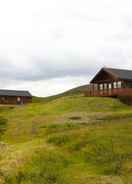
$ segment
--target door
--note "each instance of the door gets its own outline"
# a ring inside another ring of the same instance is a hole
[[[20,104],[18,105],[22,104],[22,98],[21,97],[17,97],[17,104]]]

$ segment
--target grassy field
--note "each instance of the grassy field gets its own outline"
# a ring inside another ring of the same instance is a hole
[[[0,184],[132,184],[132,106],[127,106],[116,99],[106,98],[92,98],[84,97],[79,94],[67,94],[67,95],[56,97],[51,97],[47,99],[38,99],[34,98],[34,103],[26,106],[8,107],[0,107]]]

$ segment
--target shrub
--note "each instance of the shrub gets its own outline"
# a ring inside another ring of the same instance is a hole
[[[75,143],[75,141],[71,143],[68,147],[71,151],[80,151],[87,146],[88,142],[87,140],[77,140]]]
[[[55,133],[59,132],[68,131],[74,129],[81,128],[79,127],[83,126],[78,123],[77,124],[75,123],[64,123],[62,124],[52,124],[47,126],[46,134],[47,132],[47,134],[51,133]]]
[[[50,143],[54,144],[58,146],[60,145],[64,145],[69,142],[70,142],[70,137],[68,135],[64,134],[60,135],[55,135],[48,138],[47,142]]]
[[[83,153],[83,155],[85,162],[91,162],[96,165],[101,165],[103,169],[103,174],[108,175],[120,175],[123,171],[123,165],[125,161],[126,160],[128,159],[128,155],[116,152],[114,148],[113,142],[105,144],[97,143],[95,141],[95,143],[88,146],[89,148],[84,150]],[[108,166],[109,164],[109,168]]]
[[[0,137],[5,133],[7,125],[7,119],[6,119],[2,117],[0,117]]]
[[[31,163],[27,165],[14,176],[10,176],[6,177],[6,184],[70,184],[69,179],[65,174],[64,169],[68,166],[70,162],[66,159],[64,155],[63,155],[58,152],[53,152],[55,153],[50,152],[46,152],[44,153],[40,153],[33,158]]]
[[[119,98],[119,100],[124,103],[128,105],[132,105],[132,95],[121,95],[117,97]]]
[[[83,118],[79,116],[73,116],[68,119],[73,120],[81,120]]]

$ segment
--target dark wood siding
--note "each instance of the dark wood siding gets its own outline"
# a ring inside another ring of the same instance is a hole
[[[0,96],[0,104],[25,104],[33,102],[32,101],[32,97],[24,97],[20,96],[22,97],[18,96]],[[18,98],[20,98],[20,101],[18,101]]]
[[[85,91],[85,95],[88,96],[97,96],[114,97],[122,95],[132,95],[132,80],[128,79],[123,79],[119,78],[117,74],[113,75],[113,73],[109,72],[106,71],[108,70],[103,69],[98,73],[97,74],[93,79],[88,87],[89,88]],[[132,70],[131,73],[132,75]]]
[[[89,90],[85,91],[85,96],[95,96],[110,97],[116,97],[124,95],[132,95],[132,88],[121,88],[119,89],[113,89],[105,91],[106,90],[99,91],[101,90],[94,91],[96,90]]]

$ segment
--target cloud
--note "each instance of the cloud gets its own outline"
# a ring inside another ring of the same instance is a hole
[[[95,70],[96,70],[105,65],[105,56],[107,56],[111,54],[106,51],[104,54],[102,51],[102,55],[98,56],[98,60],[97,61],[95,57],[88,58],[82,57],[70,54],[65,55],[61,58],[60,56],[57,61],[56,58],[42,59],[33,57],[30,62],[26,65],[27,67],[22,66],[18,64],[11,63],[7,60],[8,61],[1,62],[0,75],[1,79],[10,79],[18,81],[36,81],[52,79],[56,78],[84,76],[90,76],[94,75]],[[116,62],[120,63],[122,57],[118,58],[119,53],[114,53],[114,49],[112,55],[112,56],[108,58],[109,66],[111,65],[112,66],[115,61],[117,58]],[[24,62],[23,65],[25,65],[26,64]],[[114,56],[114,61],[113,59]]]
[[[15,0],[6,0],[0,2],[0,80],[0,88],[27,88],[36,94],[40,93],[46,95],[56,93],[75,86],[73,79],[79,81],[78,85],[84,84],[84,79],[86,79],[86,83],[102,66],[126,68],[132,69],[131,59],[132,61],[132,33],[132,22],[131,1],[127,0],[106,0],[95,0],[91,1],[83,0],[50,0],[46,1],[40,0],[25,0],[21,1]],[[39,90],[34,90],[36,84],[42,86],[37,88]],[[49,85],[49,89],[47,89],[47,82]]]

